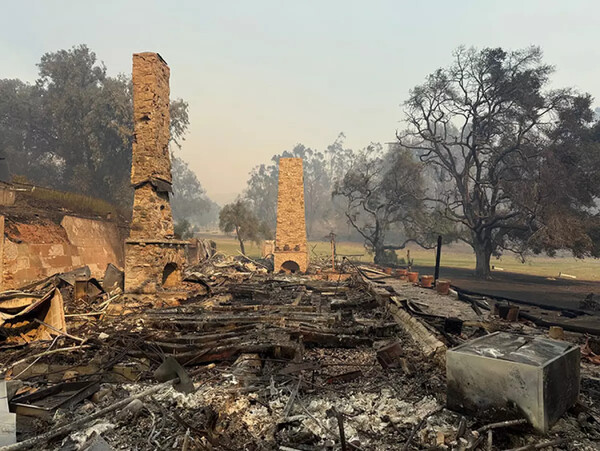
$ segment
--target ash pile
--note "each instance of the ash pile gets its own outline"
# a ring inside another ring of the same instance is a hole
[[[129,308],[118,281],[113,284],[77,277],[57,277],[31,289],[31,300],[21,300],[20,312],[35,304],[3,336],[1,362],[4,381],[3,444],[14,442],[4,449],[96,450],[101,449],[262,450],[501,449],[596,449],[600,434],[600,378],[592,360],[582,360],[582,382],[578,401],[568,405],[547,431],[541,431],[523,409],[490,409],[473,413],[450,398],[446,369],[447,354],[500,332],[528,337],[529,342],[547,333],[528,322],[511,322],[484,312],[477,313],[468,302],[424,288],[373,267],[348,265],[343,276],[272,274],[257,261],[216,256],[185,272],[181,288],[188,291],[188,298],[160,307],[142,304]],[[51,322],[44,307],[61,294],[64,324]],[[435,313],[441,304],[451,314],[462,316],[461,327]],[[4,315],[18,307],[13,302],[0,307]],[[578,349],[578,336],[564,342]],[[489,387],[490,393],[503,387]]]

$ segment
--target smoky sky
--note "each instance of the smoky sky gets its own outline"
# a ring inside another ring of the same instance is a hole
[[[435,69],[450,64],[453,50],[460,45],[513,49],[536,44],[543,48],[546,62],[556,67],[552,87],[573,87],[599,98],[600,1],[427,1],[225,1],[40,1],[0,1],[3,23],[0,29],[0,78],[18,78],[32,82],[36,77],[36,64],[43,53],[86,43],[106,65],[111,75],[131,72],[131,53],[143,51],[158,51],[171,66],[171,96],[184,98],[190,105],[190,130],[182,149],[175,151],[189,163],[212,198],[222,204],[242,191],[252,166],[269,161],[270,157],[299,143],[322,150],[344,131],[347,147],[362,148],[372,142],[389,142],[402,124],[402,104],[411,89]]]

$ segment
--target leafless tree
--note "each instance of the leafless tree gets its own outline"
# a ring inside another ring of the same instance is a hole
[[[423,212],[423,185],[421,175],[421,166],[407,150],[395,148],[385,153],[380,144],[373,144],[365,149],[354,154],[349,168],[343,177],[335,183],[333,195],[345,198],[347,203],[345,214],[350,224],[364,239],[366,244],[374,253],[374,261],[379,264],[383,262],[386,250],[395,250],[404,248],[411,241],[423,243],[415,231]],[[400,244],[386,244],[386,237],[391,227],[401,227],[407,240]]]
[[[449,181],[447,188],[428,199],[438,205],[446,218],[457,223],[464,232],[460,238],[473,247],[476,257],[476,274],[483,277],[490,277],[490,256],[508,249],[521,253],[533,246],[542,235],[549,236],[548,214],[553,201],[547,195],[550,156],[561,139],[568,145],[569,138],[556,133],[562,120],[570,114],[579,114],[579,123],[585,122],[588,112],[581,105],[581,99],[569,90],[544,90],[554,68],[542,62],[542,51],[535,46],[509,53],[501,49],[457,49],[452,65],[428,76],[424,84],[415,87],[405,105],[408,129],[397,134],[401,144],[417,153],[422,161],[437,168],[439,173]],[[548,247],[559,245],[548,240]]]

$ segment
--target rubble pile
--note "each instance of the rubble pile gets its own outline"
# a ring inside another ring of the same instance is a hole
[[[539,449],[547,445],[560,449],[596,449],[600,434],[600,373],[591,361],[582,361],[582,383],[579,403],[567,411],[545,436],[537,433],[522,416],[498,419],[489,412],[470,414],[447,409],[443,350],[498,330],[543,335],[533,324],[507,322],[482,311],[478,314],[470,303],[417,287],[374,268],[354,267],[347,280],[323,280],[319,277],[269,273],[258,261],[228,258],[217,255],[184,273],[186,284],[203,286],[186,300],[167,307],[125,309],[119,285],[107,294],[101,282],[84,284],[62,276],[64,287],[52,289],[64,294],[66,328],[35,340],[4,340],[0,362],[12,411],[17,413],[17,449],[178,449],[269,450],[362,449]],[[156,369],[170,362],[176,383],[160,377]],[[454,316],[449,319],[438,313],[441,301]],[[412,329],[404,314],[424,329]],[[182,388],[189,376],[193,385]],[[585,336],[568,338],[585,342]]]

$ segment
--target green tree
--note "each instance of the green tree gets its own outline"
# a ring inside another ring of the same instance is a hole
[[[263,222],[262,224],[250,208],[247,202],[241,199],[239,199],[234,202],[226,205],[222,208],[219,214],[219,226],[222,231],[226,233],[234,232],[239,242],[242,254],[245,254],[245,249],[244,242],[250,240],[258,243],[263,238],[268,237],[269,233],[268,229]]]
[[[40,150],[51,137],[44,132],[46,119],[41,113],[41,98],[34,87],[19,80],[2,79],[0,83],[0,150],[8,165],[10,175],[18,174],[32,180],[37,180],[46,185],[57,181],[51,176],[57,174],[57,166],[51,155],[45,153]]]
[[[272,164],[268,165],[262,164],[253,168],[250,174],[244,194],[244,198],[247,199],[255,215],[262,218],[270,226],[275,228],[276,222],[277,192],[278,194],[278,164]]]
[[[577,256],[592,255],[595,251],[591,234],[597,222],[594,208],[598,195],[598,146],[593,137],[594,124],[589,95],[580,96],[568,89],[548,90],[553,67],[543,63],[541,50],[537,46],[524,49],[508,52],[499,48],[471,49],[460,48],[455,52],[453,65],[430,74],[423,85],[415,87],[406,103],[408,130],[397,135],[402,145],[416,152],[427,165],[435,166],[447,183],[444,188],[430,196],[448,220],[455,222],[462,231],[461,239],[472,246],[476,256],[476,275],[490,277],[490,256],[510,250],[523,254],[529,250],[552,252],[557,249],[571,249]]]
[[[191,170],[186,162],[177,157],[173,157],[172,161],[173,195],[171,201],[173,216],[176,221],[186,221],[198,225],[205,226],[213,224],[217,224],[218,205],[208,198],[205,191],[195,173]]]
[[[33,86],[17,80],[0,80],[0,145],[4,152],[12,174],[23,176],[33,183],[49,187],[80,192],[105,199],[125,207],[130,206],[133,192],[130,186],[131,150],[133,131],[132,87],[130,77],[122,75],[110,78],[103,63],[98,62],[96,54],[83,44],[68,50],[61,50],[44,54],[38,65],[40,75]],[[187,102],[178,99],[171,102],[171,132],[173,141],[176,145],[183,139],[189,123]]]

